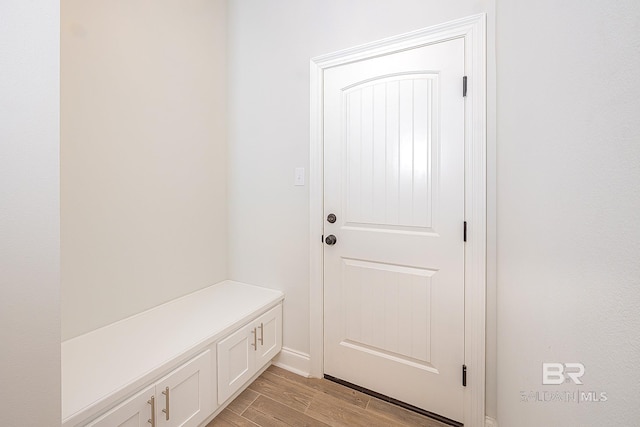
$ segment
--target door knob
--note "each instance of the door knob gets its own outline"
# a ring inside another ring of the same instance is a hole
[[[332,235],[330,235],[325,238],[325,243],[328,245],[335,245],[337,241],[337,240],[336,236]]]

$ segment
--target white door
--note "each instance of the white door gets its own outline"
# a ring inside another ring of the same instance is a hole
[[[211,381],[211,351],[207,350],[172,372],[156,384],[156,427],[196,427],[211,413],[211,391],[210,387]]]
[[[324,73],[324,210],[326,219],[334,213],[336,222],[325,221],[324,238],[335,236],[335,244],[324,244],[324,263],[325,373],[456,421],[463,420],[462,366],[464,362],[464,102],[463,94],[464,58],[464,40],[460,38],[329,68]]]
[[[271,361],[280,351],[282,347],[282,305],[278,304],[252,322],[221,341],[217,345],[218,391],[218,403],[222,404],[237,391],[257,372]]]
[[[149,386],[144,390],[112,409],[96,420],[88,424],[87,427],[142,427],[149,426],[153,418],[152,411],[155,405],[154,386]]]
[[[256,366],[256,371],[265,365],[278,354],[282,346],[282,328],[281,324],[282,320],[282,306],[278,305],[261,316],[256,320],[255,325],[257,337],[256,358],[255,362]]]
[[[218,343],[217,348],[218,403],[222,404],[235,392],[252,377],[255,372],[254,368],[255,364],[255,344],[257,340],[253,323],[243,327]]]

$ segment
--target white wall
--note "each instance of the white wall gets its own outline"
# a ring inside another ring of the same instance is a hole
[[[501,427],[553,426],[638,426],[640,385],[635,368],[640,365],[640,186],[640,4],[637,0],[601,1],[510,0],[497,2],[498,150],[498,420]],[[542,362],[580,362],[585,364],[584,386],[542,386]],[[603,403],[521,402],[520,391],[606,391],[609,400]]]
[[[474,1],[470,0],[445,1],[431,0],[341,0],[319,1],[279,0],[268,1],[245,0],[229,2],[229,73],[230,77],[229,110],[230,115],[229,140],[229,274],[232,279],[268,286],[286,291],[284,314],[284,346],[302,353],[309,353],[309,187],[293,187],[294,167],[301,166],[309,169],[309,61],[312,57],[482,12],[489,12],[489,59],[493,61],[493,0]],[[489,338],[488,359],[487,407],[489,415],[495,415],[495,344],[493,335]],[[494,324],[494,278],[490,277],[489,326]]]
[[[226,2],[222,0],[159,1],[125,0],[90,2],[79,0],[66,0],[62,2],[61,42],[62,138],[61,142],[62,336],[67,339],[220,281],[227,278],[226,126]]]
[[[0,403],[1,425],[9,427],[36,426],[54,426],[60,424],[60,345],[59,208],[59,2],[53,0],[34,2],[19,0],[3,0],[0,4],[0,382]]]
[[[640,386],[632,371],[640,362],[640,229],[636,219],[640,206],[640,121],[640,87],[635,78],[640,67],[640,4],[636,1],[537,1],[511,0],[497,3],[495,14],[493,1],[455,0],[349,1],[247,0],[228,2],[229,118],[228,277],[265,285],[286,291],[284,345],[303,354],[309,352],[308,235],[308,187],[293,187],[293,168],[309,164],[309,105],[308,58],[479,12],[489,12],[489,63],[491,68],[494,42],[497,49],[497,164],[490,165],[489,192],[497,180],[497,218],[489,216],[489,228],[497,230],[498,368],[494,365],[493,304],[495,268],[489,265],[487,384],[487,410],[503,427],[603,425],[631,425],[640,418],[637,402]],[[131,156],[116,157],[129,147],[113,128],[83,120],[117,118],[133,130],[139,125],[126,118],[141,110],[122,102],[108,101],[113,108],[105,110],[94,98],[109,100],[111,95],[99,82],[90,82],[91,96],[76,95],[102,114],[81,116],[78,142],[102,140],[81,157],[92,161],[84,166],[77,162],[77,172],[91,171],[92,180],[74,179],[76,207],[100,219],[99,226],[65,218],[65,149],[63,144],[63,280],[65,276],[65,227],[74,227],[78,240],[72,250],[86,264],[86,270],[128,272],[135,282],[92,277],[76,279],[75,302],[89,301],[94,311],[102,308],[91,301],[122,301],[121,294],[133,292],[134,300],[142,301],[153,287],[170,299],[176,284],[164,280],[169,266],[154,263],[174,257],[183,266],[190,263],[176,251],[153,255],[153,249],[168,247],[155,239],[162,226],[175,227],[186,217],[163,211],[176,204],[161,202],[160,185],[152,185],[153,201],[136,199],[148,182],[162,183],[174,201],[181,195],[159,171],[169,169],[168,155],[180,158],[168,140],[177,128],[168,125],[148,139],[146,131],[132,132],[137,143]],[[555,389],[541,384],[541,363],[546,362],[582,362],[587,367],[582,390],[608,393],[608,402],[578,405],[559,402],[521,402],[520,391],[577,390],[569,384]],[[127,218],[120,212],[99,213],[111,207],[100,200],[115,200],[121,208],[132,204],[144,219],[159,211],[167,218],[142,229],[130,224],[109,225],[108,218]],[[146,113],[154,123],[168,121],[169,103],[150,95]],[[124,52],[132,74],[145,67],[133,53],[145,45],[126,46],[137,38],[127,37],[120,50],[112,48],[114,57]],[[85,243],[107,242],[109,257],[94,266],[84,249],[102,247]],[[142,257],[119,255],[115,248],[140,249],[124,238],[133,234],[146,251]],[[110,190],[114,182],[99,179],[106,166],[122,196],[97,197],[91,193]],[[202,203],[213,223],[224,224],[220,204]],[[160,64],[164,73],[177,69],[170,57],[185,54],[176,47]],[[187,228],[185,242],[211,242],[212,230],[203,231],[202,241]],[[170,135],[156,154],[144,141],[160,139],[167,131]],[[102,70],[107,77],[124,72],[97,62],[92,73]],[[156,173],[149,165],[136,177],[136,167],[151,158],[158,161]],[[153,272],[160,267],[165,276],[139,277],[137,271]],[[184,105],[198,104],[200,91],[193,91]],[[158,38],[163,42],[151,45],[173,48],[174,38]],[[69,28],[75,38],[86,36],[82,26]],[[193,143],[178,154],[198,152],[200,145]],[[124,29],[145,38],[132,21]],[[211,179],[193,189],[202,196]],[[111,287],[120,282],[133,283],[133,288]],[[127,264],[130,259],[143,259],[139,266]],[[149,22],[150,17],[141,12],[139,22]],[[147,82],[148,74],[137,77],[134,82]],[[74,73],[79,85],[88,77]],[[67,335],[96,326],[86,324]],[[81,237],[80,229],[99,234]],[[180,177],[187,167],[171,172]],[[224,254],[218,245],[209,252]],[[112,27],[109,36],[120,40]],[[496,147],[489,146],[490,162]],[[159,114],[152,108],[160,100]],[[130,306],[128,312],[145,308]],[[89,313],[76,313],[77,320]]]

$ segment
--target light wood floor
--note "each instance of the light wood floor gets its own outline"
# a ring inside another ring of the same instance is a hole
[[[361,426],[365,427],[384,426],[450,427],[439,422],[343,386],[324,379],[310,379],[299,376],[272,365],[211,422],[205,427],[222,427],[235,426],[239,427],[272,426]]]

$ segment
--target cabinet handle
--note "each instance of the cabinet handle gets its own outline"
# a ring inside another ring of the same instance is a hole
[[[254,327],[253,331],[252,329],[252,333],[254,337],[254,342],[250,345],[254,346],[254,351],[257,351],[257,328]]]
[[[262,322],[261,323],[259,327],[261,332],[259,340],[260,340],[260,343],[263,347],[264,343],[264,326]]]
[[[162,410],[166,415],[166,420],[169,420],[170,415],[169,411],[170,401],[170,393],[168,385],[163,392],[161,393],[165,395],[165,404],[166,408]]]
[[[151,405],[151,418],[147,420],[149,421],[147,422],[151,424],[151,427],[155,427],[155,398],[153,395],[149,398],[151,399],[146,402]]]

